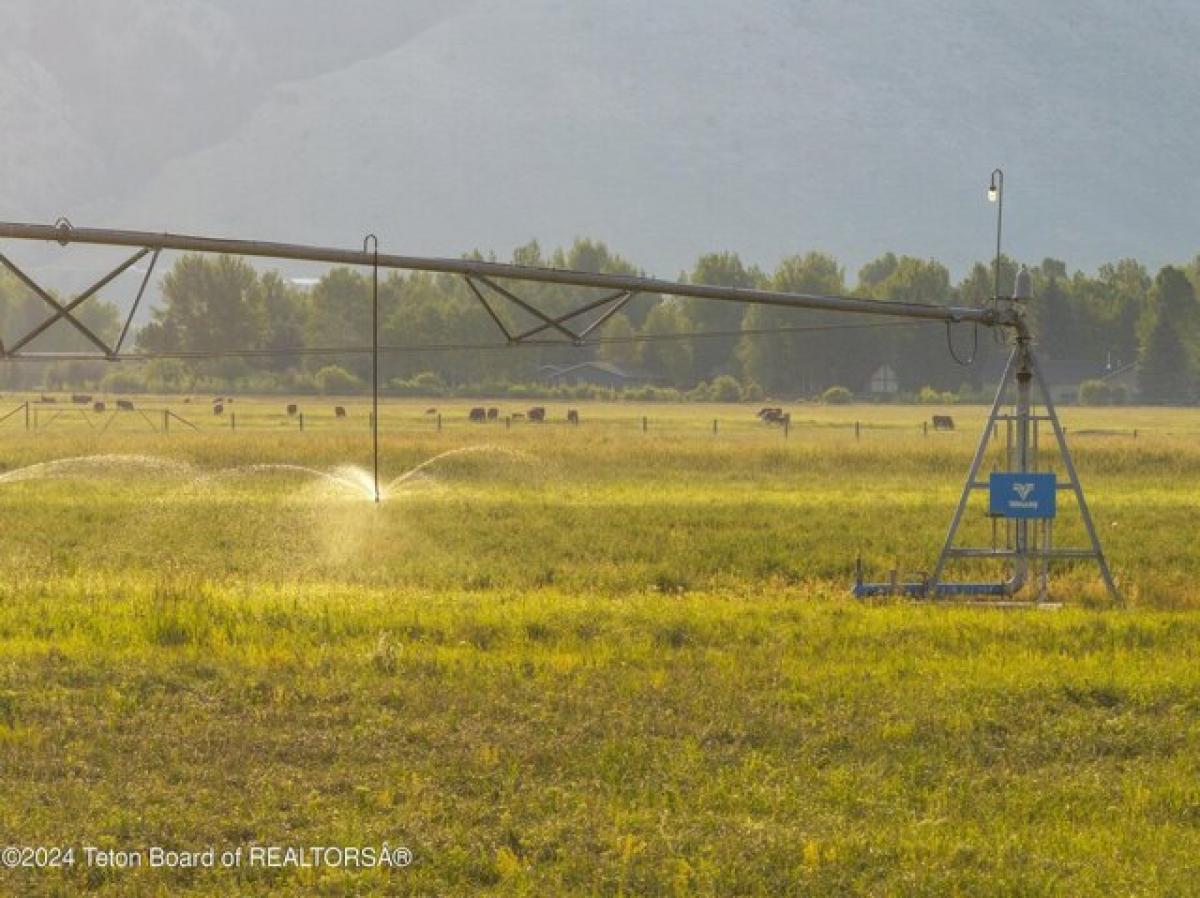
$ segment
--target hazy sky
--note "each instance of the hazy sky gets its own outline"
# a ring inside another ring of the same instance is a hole
[[[989,171],[998,164],[1007,169],[1006,247],[1031,262],[1050,254],[1084,269],[1130,254],[1153,264],[1191,257],[1199,248],[1195,210],[1200,207],[1193,149],[1200,138],[1195,47],[1200,46],[1200,8],[1189,3],[933,1],[907,3],[774,0],[439,0],[435,2],[235,0],[7,0],[2,10],[0,219],[47,221],[65,213],[78,224],[225,234],[354,246],[371,230],[393,251],[453,255],[476,247],[504,254],[532,237],[551,247],[584,235],[600,238],[653,273],[673,277],[703,251],[728,248],[768,268],[787,253],[819,248],[836,254],[850,269],[887,250],[940,258],[957,274],[994,248],[994,210],[983,199]]]

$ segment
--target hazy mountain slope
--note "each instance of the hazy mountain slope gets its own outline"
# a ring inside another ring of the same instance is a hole
[[[482,0],[453,3],[359,3],[112,0],[103,15],[87,4],[87,25],[108,35],[130,21],[128,39],[87,37],[50,54],[42,38],[11,46],[43,48],[26,66],[9,49],[1,59],[36,87],[15,118],[33,124],[31,140],[4,130],[0,152],[23,173],[0,181],[4,206],[45,219],[64,211],[78,222],[356,244],[365,230],[376,230],[389,250],[453,254],[474,246],[504,250],[533,236],[552,244],[583,234],[602,236],[649,269],[671,276],[706,248],[732,248],[766,264],[795,249],[826,248],[853,265],[886,249],[936,256],[958,267],[990,253],[995,216],[982,197],[989,171],[998,163],[1007,169],[1006,246],[1028,258],[1054,254],[1082,267],[1125,254],[1153,263],[1194,254],[1200,197],[1191,149],[1200,141],[1199,8],[1179,0],[1137,6],[1112,0],[1036,2],[788,0]],[[69,0],[17,0],[36,28]],[[68,68],[77,53],[108,73],[89,93],[87,68]],[[11,116],[20,90],[0,87],[0,110]],[[129,171],[147,171],[144,186]]]
[[[312,77],[398,45],[433,22],[469,5],[470,0],[409,0],[402,4],[365,0],[336,4],[307,0],[257,0],[252,4],[227,0],[7,0],[0,9],[0,119],[5,123],[0,142],[0,196],[9,217],[48,217],[90,206],[111,208],[166,161],[225,140],[263,100],[266,94],[283,79]]]
[[[981,203],[986,177],[995,163],[1008,168],[1010,245],[1019,253],[1061,255],[1080,265],[1127,253],[1157,259],[1193,253],[1196,198],[1189,157],[1200,123],[1193,97],[1199,80],[1192,52],[1200,35],[1200,13],[1186,3],[1160,4],[1152,11],[1110,3],[1061,2],[1048,9],[1026,0],[1003,6],[935,0],[914,4],[732,0],[635,2],[631,0],[490,0],[445,21],[395,51],[332,74],[278,89],[230,141],[167,166],[118,218],[138,223],[348,243],[372,228],[394,249],[449,253],[473,246],[506,248],[531,236],[557,242],[581,233],[601,235],[668,275],[706,247],[731,247],[768,262],[791,249],[820,247],[856,261],[888,248],[936,255],[956,264],[987,255],[994,219]]]

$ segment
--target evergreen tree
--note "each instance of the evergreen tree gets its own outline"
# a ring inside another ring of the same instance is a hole
[[[1050,358],[1063,359],[1077,357],[1079,350],[1075,320],[1068,293],[1063,289],[1057,272],[1050,275],[1041,290],[1035,290],[1033,308],[1035,319],[1035,332],[1039,346]]]
[[[1155,280],[1152,302],[1154,321],[1142,343],[1139,359],[1139,385],[1143,398],[1152,403],[1177,403],[1192,400],[1193,369],[1183,338],[1189,318],[1194,314],[1195,294],[1190,282],[1180,269],[1168,266],[1161,270]]]

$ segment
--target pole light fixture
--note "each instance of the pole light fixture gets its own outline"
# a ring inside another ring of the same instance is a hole
[[[1001,246],[1003,207],[1003,191],[1004,173],[999,167],[992,172],[987,193],[988,200],[997,204],[996,247],[994,266],[994,288],[993,295],[994,299],[999,299],[1000,295],[999,282],[1000,278]]]

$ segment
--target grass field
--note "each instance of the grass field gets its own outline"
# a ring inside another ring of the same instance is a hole
[[[1011,612],[856,603],[847,593],[857,555],[871,572],[927,570],[936,554],[986,409],[955,407],[956,433],[922,433],[930,408],[794,406],[790,433],[758,424],[747,406],[580,404],[581,425],[566,425],[564,404],[388,402],[382,417],[385,501],[376,507],[362,469],[370,454],[365,405],[304,400],[305,431],[278,400],[238,400],[218,418],[204,404],[138,397],[148,415],[98,416],[40,408],[28,432],[21,413],[0,425],[0,846],[74,846],[76,864],[63,870],[0,869],[0,894],[391,895],[1188,895],[1200,873],[1199,550],[1192,540],[1200,479],[1200,414],[1180,409],[1064,410],[1082,479],[1128,605],[1112,609],[1089,565],[1057,569],[1051,590],[1063,610]],[[377,844],[411,848],[408,868],[111,869],[83,863],[82,845],[126,850]],[[547,405],[550,423],[467,424],[466,409],[471,405]],[[1078,522],[1064,514],[1059,540],[1081,540]],[[971,537],[990,532],[979,505],[969,519]],[[168,406],[200,430],[174,420],[163,434],[161,409]],[[3,397],[0,416],[24,398]]]

